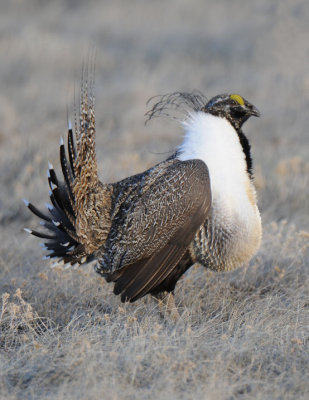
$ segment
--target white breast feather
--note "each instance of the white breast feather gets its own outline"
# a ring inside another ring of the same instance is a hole
[[[203,160],[208,167],[210,177],[212,196],[212,211],[211,216],[215,234],[205,245],[210,247],[205,252],[205,257],[198,260],[201,264],[207,264],[208,257],[212,258],[213,268],[217,270],[230,270],[248,262],[260,246],[261,238],[261,218],[255,200],[255,190],[247,172],[245,156],[236,131],[226,119],[201,112],[191,113],[187,120],[183,122],[185,133],[184,141],[179,148],[178,159],[182,161],[193,159]],[[220,243],[220,247],[225,249],[220,255],[212,253],[213,244]]]
[[[179,152],[178,159],[182,161],[193,159],[199,159],[204,161],[209,170],[211,185],[213,205],[225,209],[225,213],[230,214],[235,214],[235,212],[245,218],[246,213],[252,214],[252,206],[248,200],[248,196],[246,190],[246,185],[251,185],[246,169],[245,155],[243,151],[236,131],[226,119],[202,112],[191,113],[188,119],[183,122],[185,133],[184,141],[179,148]]]

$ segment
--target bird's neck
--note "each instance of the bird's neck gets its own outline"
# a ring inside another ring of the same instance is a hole
[[[200,239],[199,235],[204,235],[208,244],[208,250],[206,255],[197,251],[193,243],[190,248],[193,259],[216,270],[229,270],[241,265],[249,260],[259,247],[261,239],[261,221],[256,202],[255,190],[247,168],[246,157],[239,135],[229,121],[223,118],[200,112],[191,115],[189,119],[184,122],[185,134],[184,141],[178,150],[177,157],[182,161],[195,158],[203,160],[209,168],[212,197],[212,206],[208,217],[196,237],[198,244]]]
[[[182,144],[179,148],[177,158],[182,161],[192,159],[199,159],[204,161],[209,170],[211,184],[213,203],[227,203],[236,210],[248,198],[247,191],[247,187],[251,185],[247,169],[246,158],[240,139],[236,131],[229,121],[224,118],[219,117],[203,112],[197,112],[191,114],[187,120],[183,122],[185,132],[185,136]]]

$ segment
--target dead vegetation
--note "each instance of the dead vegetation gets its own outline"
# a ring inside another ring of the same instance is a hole
[[[108,398],[174,398],[175,392],[184,398],[272,398],[275,389],[277,398],[304,398],[309,391],[305,377],[308,373],[309,311],[308,295],[309,281],[305,260],[308,255],[308,233],[295,230],[285,223],[277,224],[273,223],[265,227],[264,246],[249,268],[229,274],[214,274],[197,266],[178,284],[176,296],[181,318],[176,325],[162,318],[156,302],[149,298],[134,304],[122,304],[112,295],[110,286],[94,274],[90,266],[76,271],[57,267],[31,277],[25,282],[23,290],[18,288],[13,294],[3,293],[0,319],[2,371],[1,376],[1,392],[8,398],[18,398],[21,389],[24,396],[43,398],[98,398],[103,394]]]

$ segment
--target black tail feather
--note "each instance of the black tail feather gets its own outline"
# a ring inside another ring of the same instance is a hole
[[[57,177],[52,165],[49,162],[48,178],[49,184],[51,188],[52,191],[51,181],[54,185],[58,186],[59,184]]]
[[[52,239],[57,239],[57,236],[46,234],[48,233],[44,233],[33,230],[30,230],[30,233],[35,236],[40,238],[54,240]]]
[[[57,187],[50,195],[50,199],[55,209],[59,212],[60,216],[60,220],[64,222],[66,227],[70,229],[70,230],[74,230],[74,222],[75,217],[71,206],[70,203],[66,204],[62,201],[60,193]]]
[[[73,137],[73,133],[72,129],[69,128],[68,133],[68,149],[70,164],[73,177],[74,179],[75,177],[75,173],[74,164],[77,156],[76,154],[76,150]]]
[[[33,205],[30,203],[27,204],[27,205],[30,210],[34,214],[40,218],[48,222],[51,222],[51,220],[47,215],[43,213],[39,210]]]
[[[59,192],[58,188],[57,187],[53,189],[54,190],[50,192],[50,197],[49,195],[52,204],[54,208],[63,210],[64,208],[62,200],[60,195]]]
[[[67,160],[64,144],[62,143],[60,146],[60,159],[61,163],[62,171],[69,194],[72,201],[74,201],[74,197],[72,189],[73,184],[73,180],[74,180],[72,172]]]
[[[49,215],[41,211],[31,203],[25,200],[23,200],[31,212],[42,220],[41,224],[47,232],[43,232],[35,230],[25,229],[28,232],[35,236],[46,240],[43,247],[48,251],[46,258],[60,258],[66,263],[76,264],[89,261],[92,257],[86,254],[84,247],[79,241],[74,224],[76,218],[73,207],[74,203],[74,197],[72,189],[75,177],[74,168],[74,164],[76,157],[76,151],[72,129],[68,130],[68,145],[69,163],[66,155],[65,148],[63,143],[60,144],[60,159],[64,182],[60,182],[52,165],[49,162],[48,177],[48,181],[50,188],[50,198],[51,204],[46,205]]]

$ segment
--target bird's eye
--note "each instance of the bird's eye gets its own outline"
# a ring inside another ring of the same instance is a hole
[[[231,115],[235,118],[239,118],[243,117],[246,112],[244,108],[238,104],[234,104],[230,109]]]

